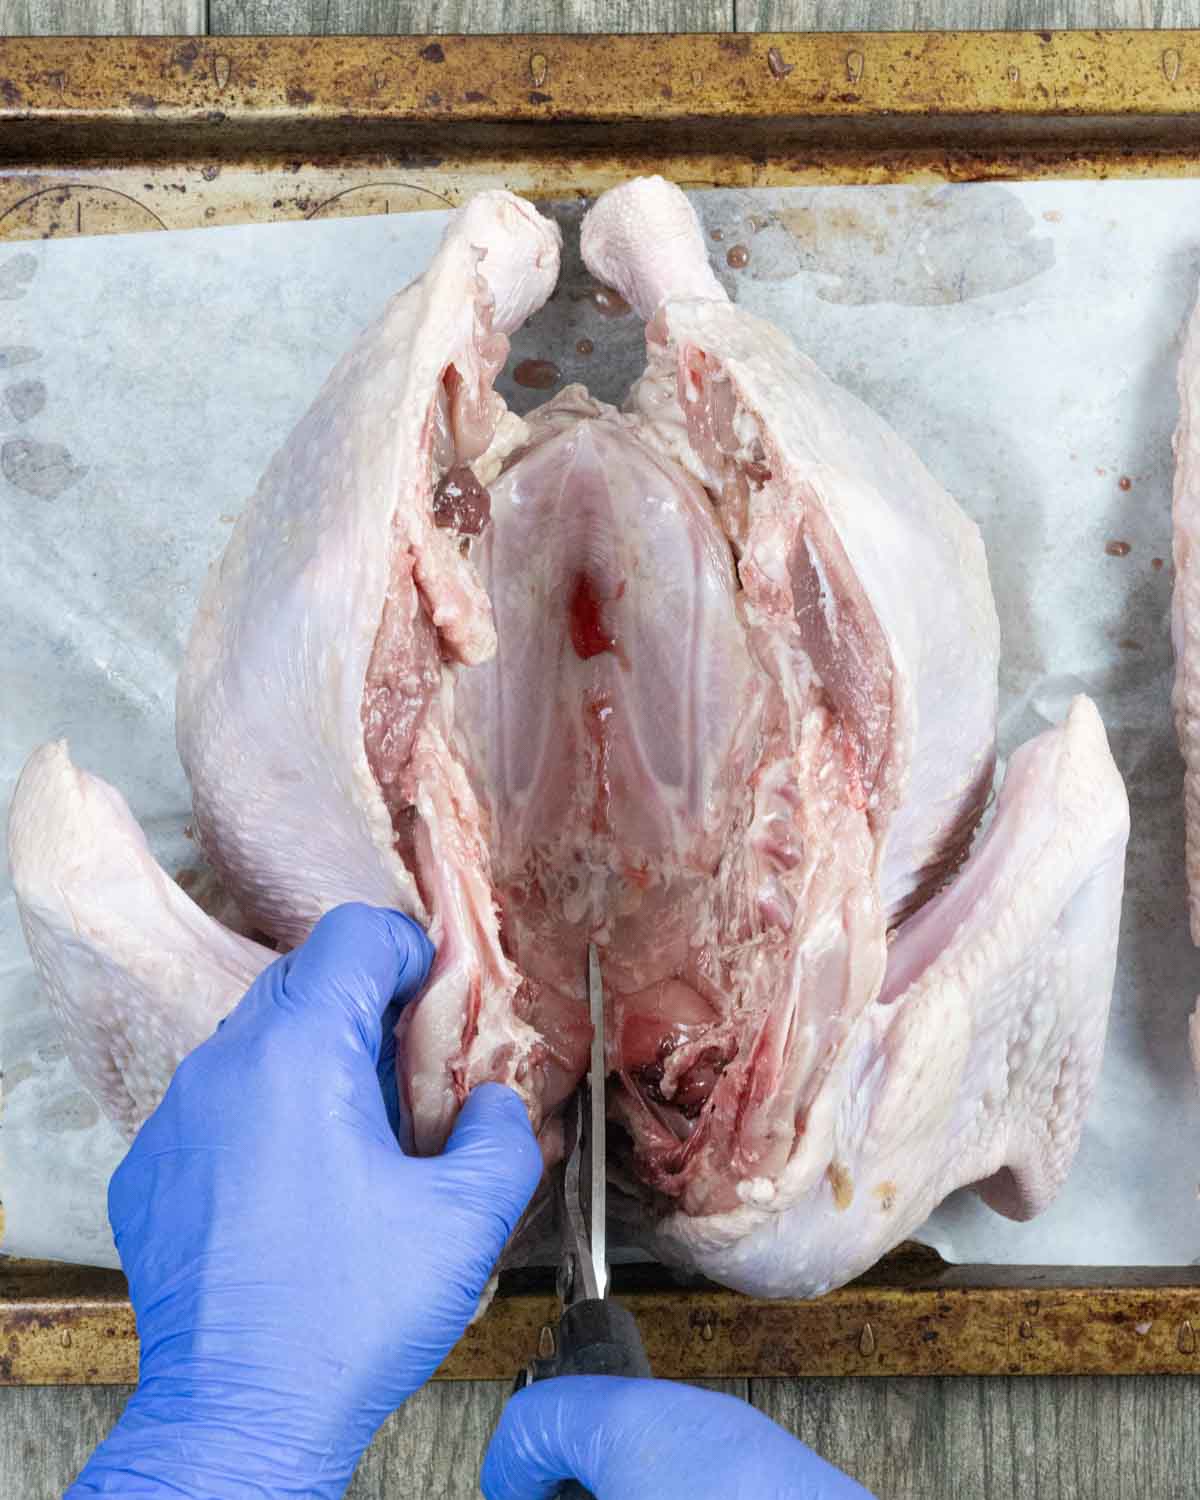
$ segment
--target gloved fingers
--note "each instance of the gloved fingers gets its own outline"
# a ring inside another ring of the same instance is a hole
[[[394,1000],[386,1009],[381,1020],[381,1045],[376,1067],[376,1071],[390,1130],[403,1147],[406,1141],[401,1132],[402,1120],[398,1081],[396,1069],[397,1051],[395,1028],[403,1005]]]
[[[563,1377],[528,1386],[508,1401],[486,1451],[479,1482],[485,1500],[553,1500],[565,1480],[575,1479],[600,1500],[664,1500],[673,1492],[670,1485],[655,1492],[639,1481],[617,1488],[621,1465],[614,1465],[610,1450],[614,1442],[641,1448],[641,1419],[658,1393],[658,1383],[605,1377]]]
[[[508,1402],[484,1458],[480,1483],[485,1500],[551,1500],[565,1480],[575,1479],[600,1500],[691,1500],[694,1496],[721,1495],[723,1500],[758,1500],[765,1494],[797,1500],[872,1500],[868,1493],[752,1407],[727,1396],[667,1382],[598,1376],[556,1378],[527,1387]]]
[[[381,1049],[382,1018],[390,1005],[407,1003],[423,985],[433,958],[433,946],[418,925],[400,912],[352,903],[332,910],[317,925],[305,943],[263,970],[214,1034],[181,1061],[162,1101],[141,1128],[129,1157],[138,1164],[161,1152],[212,1138],[211,1119],[240,1118],[252,1097],[259,1103],[245,1118],[262,1117],[264,1100],[274,1097],[301,1106],[320,1095],[323,1108],[381,1141],[394,1139],[375,1071]]]
[[[323,1030],[330,1022],[341,1029],[348,1020],[374,1067],[380,1054],[382,1016],[391,1002],[406,1003],[416,995],[428,975],[434,956],[433,945],[415,921],[397,911],[354,903],[334,908],[319,921],[306,941],[282,960],[281,982],[273,987],[275,1003],[281,1009]]]
[[[429,1163],[436,1176],[440,1193],[478,1222],[476,1244],[490,1271],[540,1182],[543,1161],[524,1103],[512,1089],[500,1084],[488,1083],[476,1086],[464,1104],[442,1155]]]

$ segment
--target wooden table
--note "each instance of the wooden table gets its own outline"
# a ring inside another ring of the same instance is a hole
[[[728,1381],[719,1386],[751,1401],[887,1500],[1190,1500],[1200,1489],[1200,1377],[774,1380]],[[705,30],[1163,27],[1200,25],[1200,0],[412,0],[43,0],[0,0],[0,34],[103,32],[123,34]],[[477,1382],[428,1386],[386,1425],[360,1467],[349,1500],[461,1500],[475,1495],[479,1458],[506,1396],[506,1384]],[[13,1500],[55,1500],[112,1424],[129,1393],[126,1387],[0,1389],[0,1496]]]

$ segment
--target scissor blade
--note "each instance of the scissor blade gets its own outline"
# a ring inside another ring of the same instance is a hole
[[[595,943],[588,943],[588,990],[592,1037],[588,1092],[590,1109],[586,1142],[589,1154],[590,1200],[589,1227],[592,1263],[600,1296],[607,1295],[608,1271],[606,1237],[606,1068],[604,999],[598,952]]]

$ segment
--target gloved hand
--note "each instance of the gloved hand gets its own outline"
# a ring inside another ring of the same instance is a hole
[[[411,999],[427,975],[433,950],[418,926],[396,912],[346,905],[325,916],[304,945],[265,969],[215,1035],[182,1062],[161,1104],[140,1132],[109,1186],[109,1212],[142,1338],[139,1386],[123,1416],[67,1495],[212,1499],[340,1496],[378,1424],[432,1374],[473,1316],[494,1263],[540,1177],[541,1157],[520,1098],[505,1087],[487,1084],[472,1092],[441,1158],[405,1158],[393,1138],[376,1072],[383,1016],[393,998]]]
[[[599,1500],[806,1500],[870,1500],[869,1492],[835,1469],[757,1410],[732,1397],[670,1382],[583,1376],[552,1379],[525,1388],[508,1402],[485,1458],[480,1483],[486,1500],[551,1500],[564,1480],[577,1479]]]

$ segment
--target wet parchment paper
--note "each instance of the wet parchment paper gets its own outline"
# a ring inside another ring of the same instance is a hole
[[[1170,457],[1179,338],[1200,274],[1200,182],[1141,182],[698,193],[715,267],[740,303],[777,321],[832,374],[884,413],[983,528],[1003,630],[1001,752],[1058,719],[1077,690],[1097,698],[1132,799],[1133,819],[1120,967],[1103,1078],[1072,1176],[1053,1208],[1030,1225],[1012,1225],[961,1193],[936,1213],[922,1236],[949,1258],[981,1262],[1179,1265],[1200,1256],[1200,1100],[1187,1062],[1186,1017],[1200,983],[1200,959],[1187,942],[1183,883],[1181,773],[1169,719]],[[173,686],[200,579],[270,456],[355,333],[430,259],[446,217],[433,214],[55,242],[0,249],[0,779],[6,803],[25,756],[42,740],[67,735],[76,761],[120,787],[170,870],[193,868],[186,787],[173,747]],[[0,1183],[10,1253],[115,1264],[104,1212],[104,1183],[123,1148],[72,1075],[37,990],[6,883],[0,920],[0,1029],[5,1095]],[[517,338],[508,371],[539,359],[615,401],[641,366],[638,320],[598,300],[577,255],[578,205],[559,211],[568,241],[559,293]],[[520,411],[544,398],[509,375],[501,388]]]

